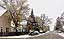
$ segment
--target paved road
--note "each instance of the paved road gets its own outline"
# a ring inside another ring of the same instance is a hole
[[[49,33],[36,37],[24,38],[18,38],[21,39],[64,39],[64,37],[61,36],[53,32],[49,32]],[[14,39],[19,39],[17,38],[16,38]],[[9,39],[9,38],[8,37],[8,39]],[[10,39],[11,39],[11,38],[10,37]],[[12,37],[12,39],[13,39],[13,38]]]

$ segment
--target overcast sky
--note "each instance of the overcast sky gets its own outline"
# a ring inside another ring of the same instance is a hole
[[[53,18],[53,21],[51,22],[53,22],[51,26],[53,26],[50,28],[53,28],[56,18],[61,15],[61,14],[64,10],[64,0],[32,0],[30,1],[31,5],[31,6],[34,10],[34,14],[37,16],[39,16],[44,13],[51,18]]]
[[[60,15],[62,11],[63,13],[64,9],[64,0],[31,0],[31,6],[34,10],[34,14],[36,15],[39,15],[39,17],[41,13],[45,13],[46,14],[50,17],[54,17],[54,18]],[[38,14],[36,14],[36,13],[37,13]]]

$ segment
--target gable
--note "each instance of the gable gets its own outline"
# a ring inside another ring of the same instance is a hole
[[[1,6],[0,8],[0,16],[2,16],[7,10],[2,8]]]

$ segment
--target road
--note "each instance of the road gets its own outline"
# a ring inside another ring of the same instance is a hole
[[[48,32],[50,33],[46,33],[46,34],[35,37],[23,38],[9,38],[12,39],[64,39],[64,37],[61,36],[53,32]],[[4,39],[6,39],[5,37]],[[9,39],[8,37],[7,39]],[[1,37],[1,39],[2,39],[2,38]]]

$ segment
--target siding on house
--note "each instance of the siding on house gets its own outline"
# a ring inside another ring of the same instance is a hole
[[[0,16],[0,31],[1,33],[1,28],[2,26],[2,31],[5,32],[6,32],[6,29],[7,27],[9,32],[10,30],[11,23],[8,17],[6,16]]]

